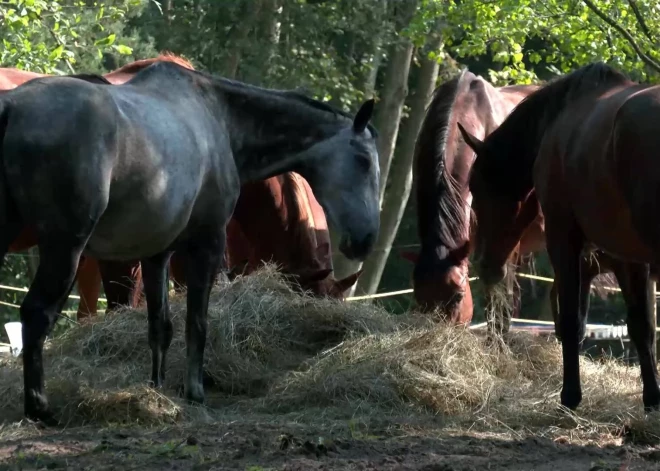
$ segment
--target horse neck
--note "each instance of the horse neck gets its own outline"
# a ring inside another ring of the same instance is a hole
[[[216,79],[213,84],[219,112],[218,119],[225,124],[241,182],[261,180],[290,171],[300,171],[307,156],[305,152],[318,143],[330,138],[351,124],[348,118],[325,109],[320,105],[316,108],[309,99],[302,98],[292,93],[264,89],[224,79]]]
[[[331,260],[319,260],[317,256],[317,248],[321,242],[323,228],[328,229],[324,216],[318,217],[318,211],[320,207],[317,202],[318,209],[313,207],[314,197],[310,187],[301,176],[293,172],[290,172],[280,176],[283,205],[286,209],[286,226],[284,232],[284,242],[289,248],[289,266],[293,268],[311,269],[332,268]],[[329,240],[329,236],[325,238]]]
[[[508,187],[519,197],[533,188],[532,170],[542,141],[545,135],[552,130],[557,122],[561,121],[561,116],[586,104],[591,105],[603,95],[615,90],[635,84],[605,64],[594,63],[577,70],[531,93],[514,109],[506,120],[495,130],[487,141],[487,145],[497,150],[496,155],[501,156],[497,161],[489,162],[487,168],[500,178],[503,185]]]

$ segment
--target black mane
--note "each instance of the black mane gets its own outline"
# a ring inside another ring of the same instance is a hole
[[[428,241],[434,244],[438,242],[445,247],[452,249],[456,247],[464,237],[465,227],[470,221],[465,221],[465,203],[457,183],[446,166],[446,151],[454,105],[468,71],[465,67],[459,75],[436,88],[420,131],[415,149],[415,172],[418,220],[418,231],[421,242]]]
[[[98,84],[109,85],[113,85],[103,76],[98,74],[92,73],[80,73],[76,74],[63,75],[63,77],[75,78],[86,82]]]
[[[268,95],[272,97],[279,95],[284,98],[292,99],[300,104],[325,113],[330,113],[337,117],[345,118],[352,121],[354,116],[330,105],[310,97],[296,90],[277,90],[265,88],[231,79],[215,76],[207,72],[187,68],[174,62],[160,61],[153,64],[139,71],[131,81],[140,76],[147,75],[157,68],[164,68],[174,70],[180,73],[201,77],[224,88],[227,92],[232,89],[250,92],[261,96]],[[369,123],[367,127],[375,139],[378,135],[377,130]]]
[[[568,104],[577,100],[586,92],[622,85],[631,82],[624,74],[602,62],[597,62],[583,67],[556,79],[529,95],[518,104],[503,123],[485,139],[485,146],[490,156],[486,159],[478,159],[489,181],[494,182],[503,179],[510,181],[511,185],[502,185],[515,193],[530,184],[532,176],[532,168],[538,152],[543,133],[547,127],[558,117]]]

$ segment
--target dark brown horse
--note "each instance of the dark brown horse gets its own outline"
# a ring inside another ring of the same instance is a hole
[[[565,376],[560,400],[564,406],[575,410],[582,398],[579,369],[580,326],[585,313],[580,301],[585,290],[581,287],[582,253],[597,248],[621,261],[617,277],[627,301],[629,334],[638,352],[643,384],[644,408],[658,408],[660,399],[653,348],[655,329],[653,317],[654,294],[651,290],[650,265],[660,263],[660,223],[656,217],[660,204],[657,191],[660,181],[657,153],[660,143],[657,125],[660,119],[660,87],[639,85],[603,63],[595,63],[579,69],[547,85],[524,100],[497,129],[482,142],[459,124],[463,136],[477,154],[469,182],[478,219],[479,250],[477,267],[480,277],[487,283],[498,283],[506,274],[505,254],[514,249],[523,232],[542,209],[546,222],[546,241],[556,280],[559,303],[558,327],[561,334]]]
[[[227,230],[227,263],[230,268],[238,268],[245,274],[252,273],[265,262],[273,262],[279,265],[284,274],[293,276],[294,285],[317,296],[343,299],[346,291],[357,281],[361,271],[337,281],[332,275],[332,262],[329,232],[324,212],[304,178],[296,173],[290,172],[262,181],[250,183],[243,186],[230,223]],[[178,287],[184,287],[185,260],[175,254],[171,261],[171,275]]]
[[[473,304],[468,277],[468,258],[472,248],[471,197],[468,186],[468,177],[475,153],[461,138],[455,123],[461,120],[474,133],[482,138],[494,131],[519,102],[539,87],[523,86],[494,87],[482,78],[464,69],[457,77],[446,82],[436,89],[418,137],[415,151],[414,178],[416,193],[418,232],[421,248],[420,254],[408,252],[403,255],[415,263],[413,278],[415,299],[422,310],[441,309],[452,323],[469,323],[473,315]],[[541,216],[522,238],[517,253],[521,256],[544,248],[543,220]],[[519,262],[519,255],[511,256],[512,261]]]

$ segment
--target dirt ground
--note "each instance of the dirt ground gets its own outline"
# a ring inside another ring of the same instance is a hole
[[[202,425],[170,426],[155,429],[125,428],[107,428],[38,429],[32,425],[16,425],[17,438],[0,442],[0,470],[70,469],[93,470],[213,470],[236,469],[253,471],[274,470],[392,470],[455,471],[464,470],[613,471],[660,470],[660,448],[650,445],[627,443],[625,439],[612,439],[594,443],[575,443],[567,430],[567,437],[551,439],[517,433],[483,434],[444,428],[440,422],[412,426],[403,421],[384,423],[325,422],[312,425],[280,416],[242,417],[237,416]]]

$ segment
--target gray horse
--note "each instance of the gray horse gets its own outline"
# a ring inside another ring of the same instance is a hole
[[[24,226],[34,227],[38,233],[40,260],[38,271],[21,306],[23,329],[24,404],[26,417],[54,423],[45,392],[42,347],[71,289],[81,253],[103,260],[141,260],[148,311],[148,337],[152,355],[152,385],[161,388],[164,379],[165,359],[173,334],[166,287],[168,262],[173,250],[186,252],[188,284],[186,330],[187,357],[186,398],[193,403],[203,403],[202,367],[206,336],[209,293],[222,263],[226,237],[225,230],[243,183],[295,170],[307,179],[333,225],[342,231],[340,250],[351,259],[364,259],[371,251],[379,229],[379,169],[374,130],[369,124],[373,109],[373,99],[363,104],[354,119],[327,105],[294,92],[263,89],[193,71],[171,63],[159,62],[140,72],[123,86],[109,86],[89,78],[54,77],[35,79],[0,96],[0,258]]]

